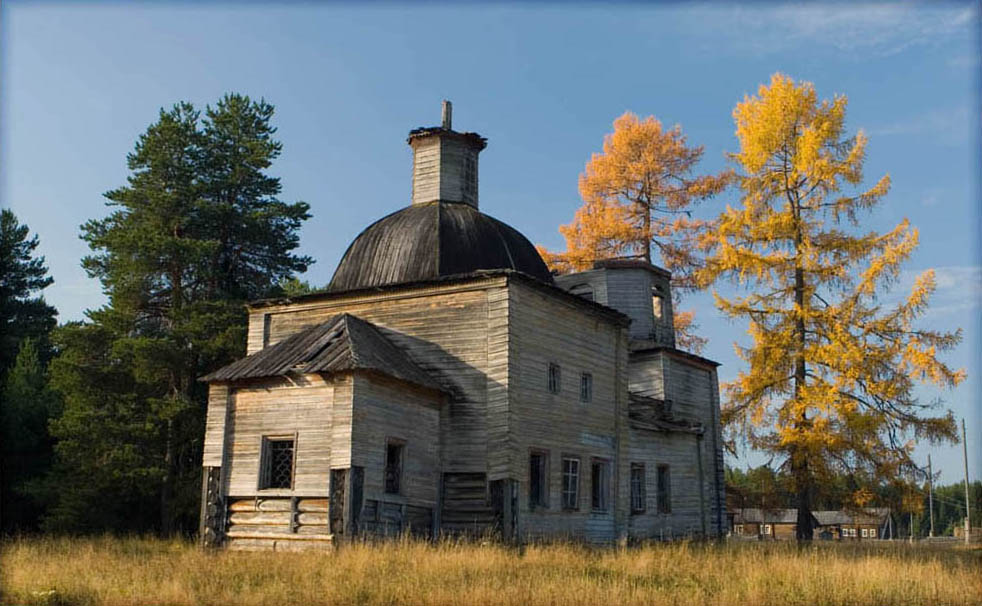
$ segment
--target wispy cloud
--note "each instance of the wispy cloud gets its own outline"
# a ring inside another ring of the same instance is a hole
[[[893,136],[926,135],[931,137],[942,143],[952,145],[965,143],[973,131],[973,117],[967,106],[939,108],[931,109],[918,116],[912,116],[904,120],[869,129],[869,135],[874,136]]]
[[[764,3],[757,6],[741,6],[724,9],[714,4],[701,6],[692,11],[693,24],[711,32],[714,39],[722,39],[739,49],[757,55],[780,53],[795,47],[831,48],[840,52],[861,55],[890,56],[916,46],[934,46],[948,42],[956,35],[969,36],[975,15],[975,4],[956,6],[949,5],[931,6],[916,3],[859,5],[829,3],[772,5]]]

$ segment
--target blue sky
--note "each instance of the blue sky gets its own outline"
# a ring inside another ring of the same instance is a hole
[[[45,292],[64,321],[82,319],[84,310],[104,303],[98,282],[85,277],[78,260],[89,251],[78,238],[79,224],[107,213],[101,194],[126,182],[125,156],[161,108],[186,99],[203,108],[229,90],[265,98],[277,107],[275,122],[285,151],[270,172],[282,178],[284,200],[307,200],[314,216],[302,230],[302,251],[318,261],[304,277],[315,285],[327,284],[346,245],[370,222],[409,203],[411,158],[405,138],[411,128],[438,123],[441,98],[454,101],[454,126],[490,138],[481,160],[481,209],[515,226],[535,242],[556,250],[564,245],[556,226],[569,221],[578,205],[577,178],[590,154],[599,150],[613,120],[626,110],[682,126],[691,143],[705,146],[704,172],[726,167],[725,152],[736,151],[732,107],[776,71],[815,83],[819,96],[848,95],[848,130],[864,129],[870,137],[866,168],[868,184],[889,172],[893,191],[863,226],[885,231],[907,216],[920,231],[921,246],[907,266],[900,289],[926,268],[937,268],[939,287],[925,325],[964,330],[965,342],[945,359],[969,371],[969,379],[953,392],[923,389],[923,398],[943,397],[958,417],[968,417],[973,478],[982,472],[979,372],[980,267],[979,232],[979,17],[975,3],[781,6],[777,4],[576,5],[573,9],[551,4],[414,5],[117,3],[10,3],[0,7],[0,200],[37,234],[56,283]],[[720,319],[708,294],[687,299],[710,342],[704,354],[722,362],[721,380],[732,379],[740,365],[731,343],[745,339],[745,325]],[[961,478],[961,447],[930,449],[947,482]],[[707,203],[701,211],[707,215],[738,199],[732,192]]]

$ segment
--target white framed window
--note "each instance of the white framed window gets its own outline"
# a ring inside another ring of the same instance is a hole
[[[563,456],[563,471],[562,506],[563,510],[579,510],[579,489],[580,467],[580,458],[572,456]]]
[[[763,534],[768,535],[770,535],[772,529],[770,524],[765,524],[763,527]]]
[[[873,528],[869,529],[869,538],[877,538],[877,529]]]
[[[861,536],[865,538],[868,538],[868,530],[865,528],[864,527],[861,531]]]
[[[592,510],[596,512],[608,512],[610,503],[609,495],[610,489],[610,461],[603,459],[595,458],[591,460],[591,502]]]

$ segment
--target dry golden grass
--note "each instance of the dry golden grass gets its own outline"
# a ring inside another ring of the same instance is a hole
[[[427,543],[408,540],[347,546],[333,553],[247,553],[203,550],[181,540],[106,537],[85,539],[27,538],[5,541],[0,552],[1,604],[214,604],[218,605],[399,604],[439,605],[450,604],[553,605],[660,604],[789,604],[816,605],[982,604],[982,550],[927,548],[897,544],[840,545],[820,543],[800,549],[791,544],[667,544],[625,549],[592,549],[570,544],[531,546],[522,551],[490,543]]]

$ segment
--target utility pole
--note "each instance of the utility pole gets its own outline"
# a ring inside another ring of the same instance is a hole
[[[928,456],[928,473],[929,495],[929,512],[930,526],[929,537],[933,539],[934,535],[933,501],[933,473],[930,453]]]
[[[965,543],[970,544],[971,521],[970,516],[970,504],[969,481],[968,467],[967,446],[965,423],[964,416],[962,422],[964,470],[965,472],[965,502],[966,506],[965,529]]]

